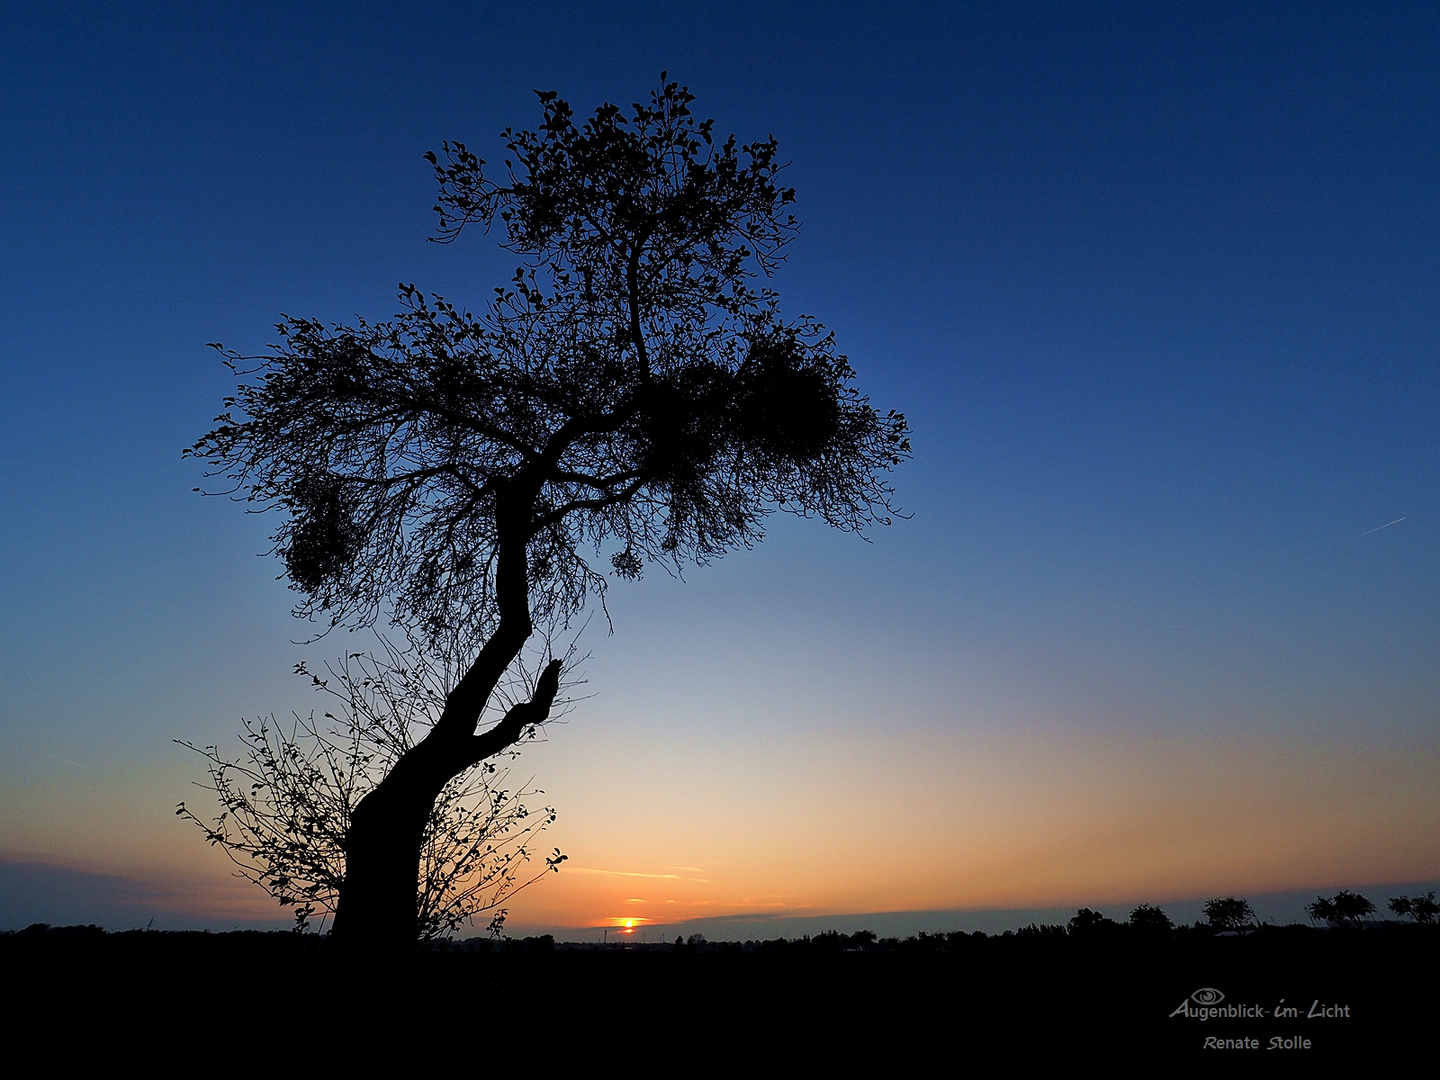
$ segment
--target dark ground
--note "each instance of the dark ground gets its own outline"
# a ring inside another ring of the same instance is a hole
[[[0,935],[0,969],[19,1000],[4,1010],[7,1047],[33,1045],[74,1057],[98,1054],[113,1061],[234,1051],[225,1063],[251,1073],[312,1057],[352,1061],[395,1049],[482,1068],[500,1058],[538,1063],[548,1056],[600,1052],[677,1070],[709,1060],[848,1062],[883,1060],[898,1068],[948,1062],[1200,1063],[1229,1070],[1300,1075],[1332,1064],[1383,1065],[1429,1061],[1440,1000],[1440,932],[1428,927],[1386,924],[1359,931],[1271,928],[1223,938],[1192,930],[1149,936],[1127,930],[1086,937],[1056,933],[998,937],[961,934],[878,943],[832,935],[800,942],[641,950],[555,947],[546,939],[423,953],[392,961],[337,955],[325,939],[282,933],[104,933],[95,928],[59,928]],[[1214,1007],[1250,1015],[1172,1015],[1215,998],[1206,989],[1222,993]]]

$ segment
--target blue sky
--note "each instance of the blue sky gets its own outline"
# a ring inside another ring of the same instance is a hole
[[[0,358],[0,855],[91,872],[212,882],[225,868],[168,814],[199,770],[170,740],[221,741],[247,716],[313,707],[291,665],[339,652],[332,639],[302,649],[263,519],[193,493],[199,471],[181,458],[233,388],[207,341],[259,352],[281,313],[342,321],[390,314],[399,281],[478,305],[511,265],[484,237],[431,246],[433,179],[421,155],[451,137],[498,157],[500,129],[536,123],[535,89],[556,89],[580,111],[641,98],[667,69],[726,132],[779,138],[805,227],[776,283],[788,314],[812,313],[832,328],[875,404],[910,416],[916,456],[894,478],[909,519],[863,543],[808,522],[779,521],[766,544],[673,582],[659,574],[611,593],[616,635],[589,632],[591,699],[525,761],[562,812],[557,834],[579,867],[623,874],[723,863],[734,880],[683,901],[712,916],[783,894],[805,911],[1082,903],[1101,879],[1045,871],[1074,839],[1054,822],[1092,815],[1091,841],[1137,900],[1209,889],[1176,873],[1194,839],[1137,824],[1279,791],[1292,832],[1263,841],[1232,835],[1234,858],[1206,864],[1214,889],[1323,887],[1440,877],[1440,848],[1412,836],[1440,805],[1437,435],[1440,256],[1440,13],[1431,5],[667,5],[278,5],[10,5],[0,16],[0,313],[8,329]],[[870,785],[862,861],[887,868],[862,888],[841,839],[784,793],[805,790],[842,820]],[[1318,832],[1283,874],[1272,854],[1316,806],[1338,814],[1331,847]],[[933,873],[886,839],[884,809],[948,853]],[[606,919],[598,901],[557,887],[535,920]],[[1036,806],[1062,788],[1070,800],[1031,820],[1002,793],[1031,792]],[[1031,860],[1023,869],[961,855],[1008,845]],[[1135,799],[1102,815],[1096,806],[1129,783]]]

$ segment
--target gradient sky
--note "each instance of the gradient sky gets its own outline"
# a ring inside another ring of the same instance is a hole
[[[234,387],[206,341],[259,352],[281,313],[346,321],[390,315],[401,280],[476,306],[512,267],[485,237],[431,246],[433,178],[421,155],[450,137],[494,158],[501,128],[536,124],[535,89],[555,89],[581,112],[645,96],[666,68],[725,132],[778,138],[805,227],[776,283],[787,315],[813,314],[834,330],[874,403],[910,416],[916,457],[894,477],[908,519],[863,541],[778,518],[765,544],[673,581],[657,571],[611,590],[614,636],[591,624],[585,702],[517,763],[561,813],[547,840],[571,855],[565,868],[512,904],[514,926],[600,926],[618,920],[1125,903],[1440,878],[1440,365],[1440,9],[1428,4],[786,4],[747,4],[464,4],[6,5],[0,12],[0,840],[7,921],[105,921],[108,881],[159,924],[228,926],[274,913],[172,809],[204,769],[171,739],[233,744],[240,718],[316,707],[291,667],[367,643],[334,637],[307,647],[265,540],[274,523],[191,493],[201,476],[181,455]]]

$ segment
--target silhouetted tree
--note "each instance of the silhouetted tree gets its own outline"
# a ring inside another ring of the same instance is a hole
[[[1391,898],[1388,903],[1388,907],[1394,914],[1404,916],[1408,915],[1418,923],[1430,925],[1440,921],[1440,904],[1436,900],[1434,890],[1423,895]]]
[[[1106,932],[1114,929],[1119,925],[1101,913],[1087,908],[1083,908],[1078,910],[1076,915],[1069,920],[1067,928],[1069,934],[1083,936]]]
[[[1163,909],[1157,905],[1146,904],[1142,903],[1130,912],[1128,925],[1136,930],[1147,932],[1167,932],[1173,929],[1173,923]]]
[[[1255,916],[1247,900],[1230,897],[1216,897],[1206,902],[1203,910],[1210,927],[1218,931],[1240,931],[1255,926]]]
[[[1346,890],[1342,890],[1333,897],[1319,897],[1305,908],[1312,921],[1323,921],[1332,926],[1357,928],[1361,926],[1364,919],[1376,911],[1374,904],[1361,895]]]
[[[273,543],[300,598],[295,614],[353,626],[387,616],[466,668],[434,727],[355,808],[345,840],[347,862],[334,928],[339,936],[395,944],[414,939],[413,887],[425,821],[444,786],[546,719],[558,685],[559,661],[545,668],[531,700],[515,705],[496,726],[477,734],[482,710],[540,622],[565,621],[606,588],[598,556],[621,578],[638,577],[646,560],[678,568],[760,540],[766,514],[782,509],[852,532],[891,520],[891,490],[883,475],[910,454],[904,416],[878,413],[853,387],[853,371],[816,322],[782,320],[775,293],[753,283],[774,269],[796,228],[774,138],[741,146],[691,116],[692,94],[662,78],[662,88],[629,111],[605,104],[582,126],[553,91],[539,94],[544,117],[538,131],[504,132],[509,157],[498,181],[462,143],[430,156],[440,186],[438,241],[451,242],[469,225],[496,228],[523,265],[479,315],[403,286],[403,310],[390,322],[337,326],[287,317],[270,356],[223,355],[243,381],[213,429],[190,450],[251,506],[284,512]]]

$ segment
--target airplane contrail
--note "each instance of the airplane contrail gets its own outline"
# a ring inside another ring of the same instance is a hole
[[[1357,538],[1363,537],[1382,530],[1406,520],[1404,517],[1396,519],[1381,526],[1362,532]]]

